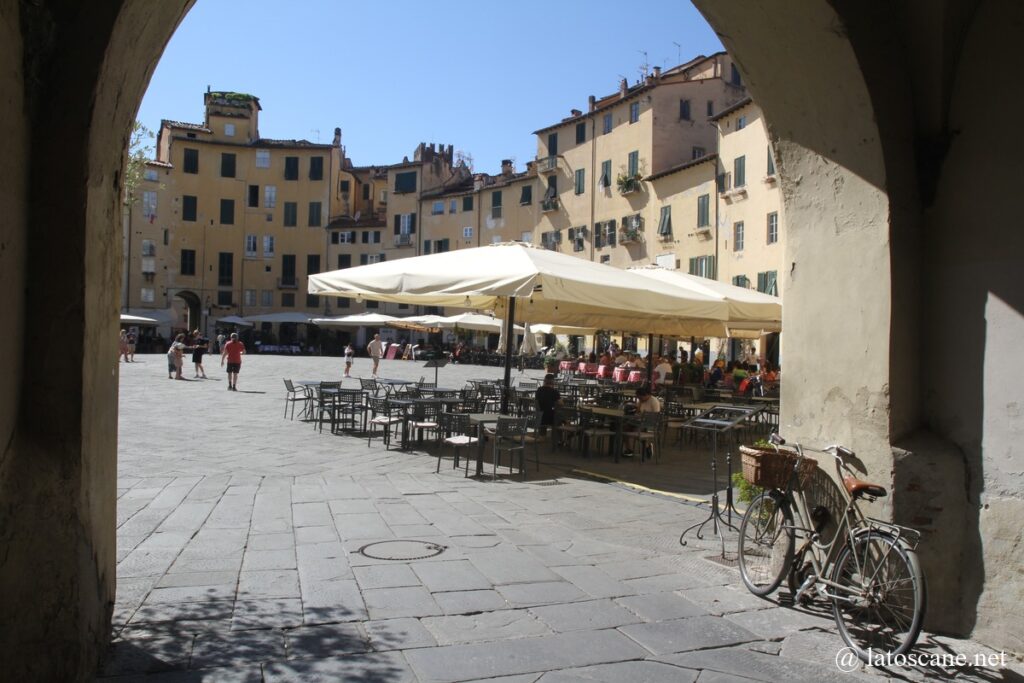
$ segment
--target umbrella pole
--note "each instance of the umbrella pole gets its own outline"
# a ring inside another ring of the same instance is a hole
[[[505,325],[505,336],[506,342],[504,352],[504,388],[501,399],[501,413],[506,415],[509,414],[508,407],[508,399],[511,383],[512,342],[514,331],[515,303],[516,298],[509,296],[508,300]]]
[[[652,382],[653,362],[654,358],[653,353],[653,341],[654,335],[649,332],[647,341],[648,355],[646,366],[647,374],[647,383],[648,387],[652,386]]]

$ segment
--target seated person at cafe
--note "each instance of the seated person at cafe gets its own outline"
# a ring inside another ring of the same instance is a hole
[[[653,374],[656,385],[662,385],[672,382],[675,375],[673,373],[673,367],[669,362],[667,358],[662,357],[653,369]]]
[[[562,403],[560,394],[555,387],[555,375],[550,373],[544,377],[543,385],[536,390],[535,395],[538,410],[541,414],[540,425],[540,431],[541,435],[546,434],[548,426],[554,426],[555,418],[555,408]]]
[[[625,352],[622,352],[615,355],[614,360],[614,365],[617,367],[622,367],[628,360],[629,353]]]
[[[628,352],[622,355],[627,359],[619,366],[631,370],[637,368],[637,364],[635,358],[633,354]]]
[[[645,369],[647,366],[647,360],[643,357],[638,354],[633,354],[633,360],[636,369]]]
[[[600,356],[598,363],[603,366],[612,366],[614,363],[612,357],[609,353],[605,352]]]
[[[652,395],[650,387],[645,384],[636,390],[637,410],[637,414],[650,413],[661,413],[661,405],[659,399]]]
[[[736,361],[732,375],[734,386],[739,386],[740,383],[749,376],[749,373],[746,366],[742,363]]]
[[[724,367],[724,361],[720,360],[717,360],[712,368],[708,382],[708,387],[714,388],[718,386],[720,382],[722,382],[725,376]]]

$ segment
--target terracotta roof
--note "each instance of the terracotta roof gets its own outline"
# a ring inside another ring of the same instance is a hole
[[[173,168],[172,164],[168,162],[159,160],[147,160],[145,163],[146,165],[163,167],[166,168]]]
[[[163,119],[162,121],[162,125],[166,125],[174,128],[179,128],[209,133],[213,132],[203,124],[199,124],[184,122]]]
[[[711,117],[710,120],[717,121],[731,114],[744,107],[753,103],[752,97],[748,96],[737,102]]]
[[[280,147],[297,148],[307,148],[330,149],[333,145],[320,143],[313,143],[304,139],[275,139],[259,138],[252,146]]]
[[[703,156],[697,159],[691,160],[648,176],[643,180],[650,181],[659,179],[668,175],[712,161],[717,161],[718,155],[714,153]]]

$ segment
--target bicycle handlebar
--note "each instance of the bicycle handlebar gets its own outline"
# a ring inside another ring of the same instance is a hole
[[[829,454],[835,459],[837,468],[850,470],[844,459],[848,458],[854,458],[855,452],[850,449],[838,444],[831,444],[820,449],[815,449],[811,448],[810,450]],[[769,442],[774,445],[777,451],[780,446],[785,446],[789,449],[793,450],[799,458],[803,459],[803,446],[799,443],[795,442],[791,445],[787,445],[787,441],[780,434],[774,433],[769,436]]]

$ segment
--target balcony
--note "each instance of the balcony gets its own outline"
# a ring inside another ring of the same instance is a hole
[[[617,185],[620,195],[626,195],[638,192],[641,190],[641,180],[639,175],[635,175],[633,176],[619,176],[617,179]]]
[[[542,200],[541,205],[541,211],[545,213],[556,211],[559,209],[559,201],[557,197],[553,197],[553,198]]]
[[[297,279],[293,276],[291,277],[285,277],[277,278],[277,289],[298,289]]]
[[[537,157],[536,164],[538,172],[543,173],[557,173],[558,169],[558,157],[553,155],[551,156],[541,157]]]
[[[643,237],[639,229],[631,228],[622,228],[618,237],[619,244],[629,244],[642,242]]]
[[[410,247],[414,246],[414,239],[412,235],[406,234],[402,234],[394,236],[394,247]]]

